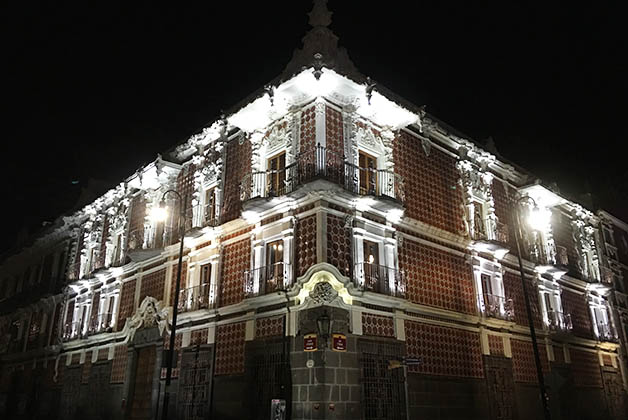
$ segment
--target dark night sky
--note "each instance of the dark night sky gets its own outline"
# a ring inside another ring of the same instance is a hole
[[[119,6],[109,2],[82,2],[47,5],[20,1],[3,8],[5,86],[3,90],[5,129],[2,175],[8,188],[2,201],[9,220],[0,248],[12,246],[21,227],[34,231],[44,222],[72,209],[90,179],[101,188],[110,188],[163,152],[279,74],[306,32],[311,1],[273,2],[205,2],[200,6],[158,6],[145,2],[126,2]],[[417,10],[409,10],[406,2],[383,2],[377,7],[362,2],[331,0],[329,6],[334,13],[332,27],[360,70],[412,102],[427,105],[428,112],[480,141],[492,136],[500,154],[550,182],[556,181],[563,192],[573,195],[593,192],[598,205],[628,220],[628,176],[621,148],[628,132],[623,120],[628,107],[628,71],[624,58],[627,46],[621,11],[599,2],[565,8],[546,2],[516,6],[502,2],[481,6],[474,2],[417,2]]]

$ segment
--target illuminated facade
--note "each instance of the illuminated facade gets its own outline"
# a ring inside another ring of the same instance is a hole
[[[27,248],[3,261],[0,273],[0,411],[4,418],[156,418],[164,390],[163,350],[168,344],[179,248],[177,225],[182,202],[168,195],[166,221],[152,219],[165,191],[173,189],[186,196],[184,253],[175,344],[178,350],[170,418],[267,418],[271,399],[286,399],[291,419],[469,418],[486,419],[541,418],[541,405],[515,241],[516,213],[522,218],[522,257],[553,418],[626,418],[626,359],[628,227],[605,212],[593,213],[486,151],[451,128],[360,74],[329,28],[331,18],[324,1],[318,0],[309,18],[312,28],[282,75],[247,104],[224,115],[72,216],[62,217]],[[316,333],[315,344],[303,337]]]

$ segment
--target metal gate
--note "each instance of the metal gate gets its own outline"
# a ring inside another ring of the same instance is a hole
[[[385,341],[359,340],[360,359],[363,415],[365,420],[407,420],[406,394],[404,369],[402,367],[390,369],[392,360],[398,360],[403,357],[404,350],[402,345]]]
[[[183,352],[181,362],[180,380],[177,403],[178,419],[193,420],[207,419],[209,415],[210,405],[212,358],[213,347],[205,345],[201,346],[198,345],[187,349]]]
[[[252,342],[247,350],[248,356],[247,365],[247,371],[251,372],[252,377],[251,386],[251,419],[267,419],[270,413],[271,403],[271,399],[286,399],[288,410],[290,406],[290,393],[291,387],[287,360],[288,354],[284,355],[283,349],[284,343],[282,339],[266,339]],[[285,387],[282,391],[282,386]]]

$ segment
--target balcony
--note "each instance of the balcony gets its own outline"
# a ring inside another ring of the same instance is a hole
[[[62,339],[65,342],[73,340],[79,338],[84,338],[85,335],[81,332],[83,324],[82,320],[78,321],[70,322],[65,324]]]
[[[209,309],[214,307],[214,304],[209,302],[210,284],[206,283],[204,284],[180,290],[178,305],[178,313],[189,312],[204,309]]]
[[[473,248],[480,252],[488,252],[500,259],[504,257],[509,251],[508,245],[509,241],[509,237],[508,226],[489,218],[485,219],[476,219],[474,222],[472,236],[474,241]]]
[[[393,268],[371,263],[360,263],[356,265],[354,272],[354,281],[356,286],[362,290],[395,297],[405,298],[406,292],[405,280],[402,271]]]
[[[570,332],[573,328],[573,326],[570,314],[565,314],[561,312],[555,311],[548,311],[548,326],[551,332],[559,333]]]
[[[614,342],[618,342],[618,337],[614,330],[613,326],[608,323],[600,322],[596,323],[598,335],[598,337],[601,341]]]
[[[530,260],[536,264],[536,271],[542,274],[546,273],[551,275],[556,278],[566,274],[568,270],[567,266],[569,262],[566,248],[560,246],[556,246],[553,242],[545,243],[539,235],[536,240],[532,245],[530,253]]]
[[[279,262],[272,265],[260,267],[253,270],[245,271],[244,292],[246,298],[250,298],[260,296],[287,289],[291,285],[289,280],[291,277],[291,264]]]
[[[515,316],[514,311],[514,305],[513,300],[501,296],[489,294],[483,294],[477,297],[479,301],[482,297],[483,305],[482,312],[485,316],[509,321],[513,321]]]
[[[90,325],[88,329],[88,335],[92,335],[104,332],[112,332],[115,319],[115,313],[102,313],[95,318],[91,320]]]
[[[345,160],[343,156],[330,151],[319,145],[298,155],[293,163],[284,168],[250,173],[245,175],[240,183],[241,201],[253,201],[257,199],[269,199],[289,194],[306,184],[318,180],[324,180],[332,183],[355,195],[368,196],[389,200],[399,205],[404,202],[404,191],[402,177],[389,170],[360,167]],[[249,202],[248,207],[255,206]]]

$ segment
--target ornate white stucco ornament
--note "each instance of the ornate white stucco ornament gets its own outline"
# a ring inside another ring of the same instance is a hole
[[[129,340],[133,340],[134,335],[137,330],[143,328],[148,328],[157,326],[161,335],[163,335],[164,331],[169,332],[170,330],[169,326],[170,320],[169,320],[172,307],[164,307],[162,302],[150,296],[146,296],[135,313],[127,323],[128,329]]]
[[[309,294],[309,296],[315,303],[320,304],[330,303],[338,296],[338,292],[334,289],[330,283],[326,282],[321,282],[316,284],[313,290]]]

